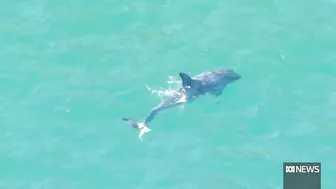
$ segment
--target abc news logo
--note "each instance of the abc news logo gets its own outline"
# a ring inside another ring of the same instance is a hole
[[[320,166],[313,166],[297,165],[286,165],[285,168],[285,172],[288,173],[304,173],[302,174],[307,173],[320,173]]]

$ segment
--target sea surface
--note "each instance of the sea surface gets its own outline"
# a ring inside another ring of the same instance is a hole
[[[282,164],[287,161],[322,162],[322,189],[335,189],[336,166],[336,0],[253,0],[144,0],[140,1],[120,0],[15,0],[1,2],[0,10],[0,189],[282,189]],[[184,106],[173,108],[159,114],[150,125],[152,131],[143,136],[143,143],[138,138],[138,132],[121,121],[121,117],[143,120],[170,90],[176,89],[179,85],[178,72],[185,72],[192,75],[229,67],[242,75],[242,79],[228,86],[220,97],[206,96]]]

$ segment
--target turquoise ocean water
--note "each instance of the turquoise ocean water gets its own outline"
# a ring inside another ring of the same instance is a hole
[[[282,162],[287,161],[322,161],[322,189],[333,189],[336,176],[335,124],[336,100],[336,0],[288,0],[258,1],[240,0],[234,1],[158,0],[154,1],[108,0],[15,0],[1,3],[0,12],[0,91],[0,189],[244,189],[282,189]],[[124,116],[137,119],[144,119],[152,108],[161,101],[159,94],[150,91],[145,87],[160,91],[175,87],[168,83],[170,75],[178,79],[178,73],[182,71],[193,75],[220,68],[231,68],[242,75],[242,79],[227,87],[218,100],[211,96],[205,96],[190,104],[162,112],[151,124],[152,131],[143,137],[144,143],[137,139],[138,132],[123,123],[120,118]]]

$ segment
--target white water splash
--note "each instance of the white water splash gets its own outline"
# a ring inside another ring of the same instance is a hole
[[[177,92],[177,91],[181,86],[181,82],[182,81],[178,80],[172,76],[169,76],[169,80],[167,81],[168,85],[168,89],[165,89],[161,87],[157,89],[154,89],[146,85],[146,88],[150,91],[152,95],[154,94],[161,98],[162,101],[166,96],[170,96]]]
[[[178,90],[181,86],[181,80],[178,80],[172,76],[169,76],[169,80],[167,81],[168,87],[168,89],[165,89],[161,87],[157,89],[154,89],[146,85],[146,87],[151,93],[152,96],[154,94],[162,100],[166,97],[169,96],[176,94]],[[177,102],[184,103],[182,102],[187,102],[186,96],[182,96]],[[184,104],[180,104],[182,105],[178,106],[179,109],[184,109]]]

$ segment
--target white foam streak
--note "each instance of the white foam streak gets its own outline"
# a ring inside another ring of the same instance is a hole
[[[152,96],[154,94],[161,98],[162,101],[164,97],[173,95],[173,94],[177,92],[178,89],[181,85],[181,81],[180,81],[176,79],[172,76],[169,76],[169,80],[167,81],[168,85],[168,89],[164,89],[161,87],[158,89],[154,89],[146,85],[146,87],[151,93]]]

